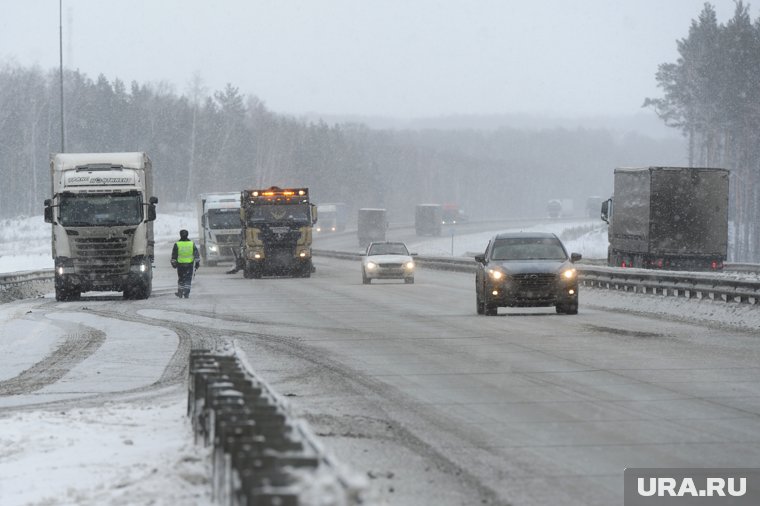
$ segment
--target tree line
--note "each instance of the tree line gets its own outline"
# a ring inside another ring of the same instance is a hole
[[[690,166],[721,167],[731,169],[730,190],[730,220],[734,224],[732,241],[734,260],[756,262],[760,260],[760,150],[760,18],[753,22],[749,14],[749,6],[738,0],[733,17],[725,23],[719,23],[714,6],[707,2],[697,19],[692,20],[687,36],[677,41],[678,58],[675,62],[659,64],[656,80],[663,93],[663,97],[647,99],[643,105],[652,107],[667,125],[680,129],[688,141],[688,158]]]
[[[198,193],[272,186],[308,186],[316,202],[346,202],[353,210],[363,207],[386,207],[392,222],[412,222],[416,203],[457,203],[474,219],[545,216],[548,199],[573,198],[579,215],[584,211],[586,197],[593,195],[609,196],[612,190],[612,173],[615,166],[685,164],[683,141],[676,139],[654,139],[634,133],[621,134],[602,129],[564,129],[524,130],[512,128],[485,130],[373,130],[362,124],[313,121],[273,112],[256,96],[243,94],[232,84],[211,93],[196,75],[181,94],[165,83],[125,83],[118,79],[92,78],[77,70],[63,71],[65,152],[146,151],[153,160],[155,193],[159,200],[159,214],[173,203],[191,210]],[[0,200],[0,218],[42,215],[42,200],[50,197],[49,156],[61,150],[59,71],[7,63],[0,66],[0,173],[4,182]]]

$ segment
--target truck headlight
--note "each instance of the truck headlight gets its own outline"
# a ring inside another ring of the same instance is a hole
[[[413,261],[410,261],[405,264],[405,268],[408,270],[414,269],[415,265]]]
[[[148,271],[150,267],[150,265],[145,261],[139,261],[132,263],[130,266],[130,272],[144,273]]]
[[[373,270],[377,268],[377,264],[376,264],[373,262],[367,262],[366,266],[367,270]]]
[[[211,244],[209,247],[209,251],[214,252],[218,252],[219,248],[216,244]]]

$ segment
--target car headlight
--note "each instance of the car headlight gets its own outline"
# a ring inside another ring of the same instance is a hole
[[[373,262],[367,262],[366,267],[369,270],[373,270],[377,268],[377,264],[376,264]]]
[[[409,261],[405,264],[405,268],[409,270],[414,269],[415,265],[413,261]]]
[[[493,279],[495,280],[499,280],[504,279],[505,275],[502,271],[494,269],[488,269],[489,276]]]
[[[572,280],[576,278],[577,274],[576,268],[572,268],[567,270],[563,271],[561,275],[564,280]]]

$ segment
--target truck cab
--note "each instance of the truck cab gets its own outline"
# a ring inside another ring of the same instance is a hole
[[[237,266],[243,269],[245,278],[260,278],[264,275],[289,275],[309,278],[313,270],[312,257],[312,229],[317,220],[317,208],[310,201],[308,188],[280,188],[274,186],[266,189],[243,190],[240,198],[241,240]]]
[[[199,248],[202,262],[208,266],[214,266],[220,262],[231,262],[235,260],[234,250],[238,246],[241,228],[240,221],[240,192],[228,192],[226,193],[208,193],[199,195],[198,205],[199,235]]]
[[[52,253],[54,261],[56,299],[60,301],[76,299],[85,291],[122,291],[124,298],[143,299],[150,297],[152,289],[152,266],[154,258],[153,222],[156,218],[157,197],[152,196],[152,164],[146,153],[135,153],[70,153],[54,155],[51,160],[52,198],[45,200],[44,220],[52,225]]]

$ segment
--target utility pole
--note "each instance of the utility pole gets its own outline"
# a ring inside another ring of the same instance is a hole
[[[63,61],[62,38],[62,0],[59,0],[59,66],[60,88],[60,128],[61,142],[60,151],[61,153],[65,152],[65,140],[64,117],[64,95],[63,72]]]

